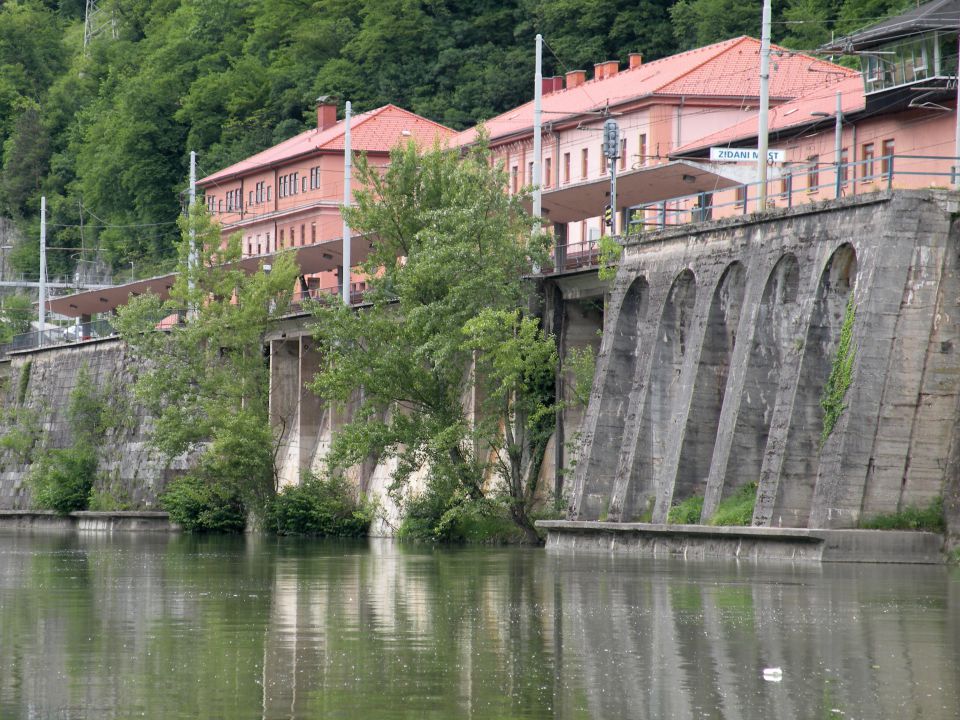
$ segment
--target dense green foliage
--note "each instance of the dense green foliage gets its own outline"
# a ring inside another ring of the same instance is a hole
[[[266,528],[280,535],[322,536],[335,537],[361,537],[366,535],[374,516],[375,504],[364,498],[357,501],[350,483],[343,476],[335,475],[326,478],[309,474],[304,477],[299,485],[284,487],[269,504],[266,515]]]
[[[241,497],[230,487],[208,481],[197,474],[191,474],[172,481],[161,498],[161,505],[170,515],[171,520],[190,532],[243,532],[246,522],[246,510]]]
[[[133,267],[140,275],[175,263],[177,196],[186,187],[189,150],[198,150],[203,176],[312,126],[314,98],[325,93],[352,100],[358,112],[392,102],[459,129],[528,100],[532,96],[533,38],[538,31],[546,38],[545,74],[560,73],[639,51],[649,60],[742,33],[759,36],[760,2],[731,0],[495,0],[414,2],[395,0],[99,0],[102,11],[113,18],[116,37],[107,32],[83,48],[83,3],[78,0],[14,0],[0,4],[0,145],[4,172],[0,176],[0,212],[18,220],[29,239],[12,253],[17,269],[36,274],[39,196],[48,196],[50,246],[65,248],[100,248],[116,269]],[[789,0],[775,4],[773,37],[801,50],[881,17],[904,4],[901,0]],[[69,269],[72,252],[51,252],[49,266],[54,275]]]
[[[95,477],[98,462],[95,450],[87,444],[79,444],[72,447],[59,449],[52,449],[43,454],[33,466],[30,477],[33,505],[38,508],[50,509],[64,515],[74,511],[86,509]]]
[[[840,336],[829,374],[821,396],[820,403],[824,412],[823,423],[820,442],[821,446],[826,442],[846,407],[846,394],[852,382],[854,361],[856,354],[856,347],[853,343],[852,336],[855,317],[855,307],[853,293],[850,294],[840,332]]]
[[[269,272],[259,271],[248,274],[229,262],[240,257],[239,238],[235,236],[221,248],[219,227],[211,222],[200,204],[190,219],[183,222],[179,272],[166,302],[151,294],[134,298],[119,310],[114,326],[146,368],[138,377],[134,393],[155,418],[152,441],[168,458],[187,452],[202,452],[199,464],[189,478],[176,482],[164,500],[165,507],[187,527],[202,529],[234,528],[234,515],[246,510],[262,511],[277,489],[274,463],[277,444],[269,423],[269,367],[262,351],[262,337],[270,321],[286,312],[298,270],[291,253],[277,255]],[[160,319],[183,318],[165,331],[155,329]],[[198,249],[196,263],[189,262],[191,229]],[[226,518],[204,505],[222,503]],[[290,419],[277,417],[278,424]]]
[[[25,333],[29,330],[31,320],[34,314],[33,303],[28,295],[15,294],[0,298],[0,344],[10,342],[14,335]]]
[[[861,521],[860,527],[867,529],[898,530],[923,530],[941,533],[945,532],[946,526],[942,497],[936,497],[927,508],[921,508],[914,506],[906,506],[900,512],[876,515]]]
[[[334,301],[316,307],[314,336],[325,359],[311,387],[329,403],[342,404],[357,398],[360,408],[355,418],[337,433],[330,456],[331,473],[377,456],[395,459],[394,488],[401,496],[412,477],[424,471],[427,485],[442,501],[437,521],[456,505],[451,498],[497,499],[532,543],[539,540],[530,519],[546,445],[554,424],[554,376],[557,360],[555,339],[542,333],[537,318],[516,311],[526,306],[529,289],[521,279],[543,252],[541,234],[531,235],[531,221],[518,196],[507,196],[504,171],[491,165],[484,149],[478,148],[462,159],[437,148],[421,155],[413,145],[395,150],[385,174],[360,162],[358,174],[365,189],[348,215],[351,227],[373,240],[365,268],[370,278],[367,298],[374,310],[358,313]]]

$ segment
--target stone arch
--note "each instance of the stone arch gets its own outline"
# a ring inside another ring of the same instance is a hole
[[[722,497],[726,497],[746,483],[759,481],[785,355],[795,338],[794,321],[796,315],[799,284],[799,264],[795,255],[789,252],[780,258],[769,275],[759,305],[731,448],[723,483]]]
[[[589,480],[585,487],[580,516],[585,519],[596,519],[604,513],[609,502],[631,391],[635,375],[641,337],[641,326],[647,316],[649,287],[646,277],[638,276],[633,280],[623,298],[613,333],[601,393],[604,411],[598,418],[590,455]]]
[[[666,452],[666,445],[680,388],[679,378],[692,329],[696,295],[696,278],[691,270],[685,269],[676,276],[666,297],[654,341],[650,374],[633,464],[624,501],[622,520],[629,521],[646,518],[652,510],[656,492],[655,481]]]
[[[733,262],[724,271],[714,290],[705,328],[679,459],[673,494],[674,498],[684,498],[696,493],[704,493],[710,469],[736,336],[739,324],[746,283],[745,267],[739,262]]]
[[[854,288],[857,275],[857,258],[855,249],[848,243],[836,248],[821,273],[811,314],[804,338],[803,353],[789,428],[784,458],[772,520],[775,525],[807,527],[818,470],[823,414],[820,402],[823,389],[830,372],[843,321],[848,300]]]

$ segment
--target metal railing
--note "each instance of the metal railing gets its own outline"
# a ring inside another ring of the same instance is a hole
[[[338,285],[333,285],[300,290],[295,291],[291,299],[291,305],[293,309],[302,309],[312,301],[328,297],[339,297],[342,293],[342,288]],[[350,290],[351,304],[355,305],[362,304],[368,287],[365,281],[351,282]]]
[[[116,332],[108,319],[99,319],[89,322],[63,326],[55,326],[14,336],[10,342],[0,345],[0,357],[5,356],[12,352],[36,349],[42,347],[60,346],[116,336]]]
[[[788,208],[808,203],[893,189],[915,189],[955,185],[960,179],[960,158],[950,156],[894,155],[890,154],[853,162],[814,164],[798,163],[787,167],[781,177],[767,180],[767,209]],[[755,182],[711,192],[701,192],[670,198],[663,201],[629,208],[626,212],[626,234],[630,235],[661,230],[671,227],[746,215],[760,210],[760,182]],[[596,241],[585,241],[555,248],[553,262],[545,264],[541,269],[542,275],[599,265],[599,254]]]

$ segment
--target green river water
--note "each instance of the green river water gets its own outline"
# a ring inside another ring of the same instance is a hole
[[[904,719],[960,719],[960,572],[939,567],[660,561],[568,554],[521,548],[434,548],[374,540],[359,543],[175,536],[35,535],[0,534],[0,719],[12,718],[545,718]],[[764,668],[781,668],[782,680],[764,679]]]

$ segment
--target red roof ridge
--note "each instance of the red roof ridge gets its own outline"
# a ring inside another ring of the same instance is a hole
[[[383,110],[388,109],[393,109],[411,117],[418,121],[424,121],[436,127],[447,131],[454,132],[451,127],[446,126],[439,122],[418,114],[412,111],[396,105],[392,103],[388,103],[388,104],[379,109]]]
[[[718,42],[698,48],[695,48],[648,63],[640,65],[638,69],[650,66],[662,61],[671,60],[698,52],[704,53],[703,60],[684,72],[674,75],[657,86],[657,89],[676,82],[696,71],[745,40],[755,40],[748,36],[742,35],[737,37]]]
[[[306,132],[325,133],[329,131],[333,131],[327,139],[315,146],[317,150],[327,146],[334,141],[341,137],[345,136],[346,126],[345,117],[327,128],[322,129],[314,128]],[[351,116],[351,121],[350,126],[351,132],[368,121],[380,115],[392,105],[389,104],[360,113]]]

